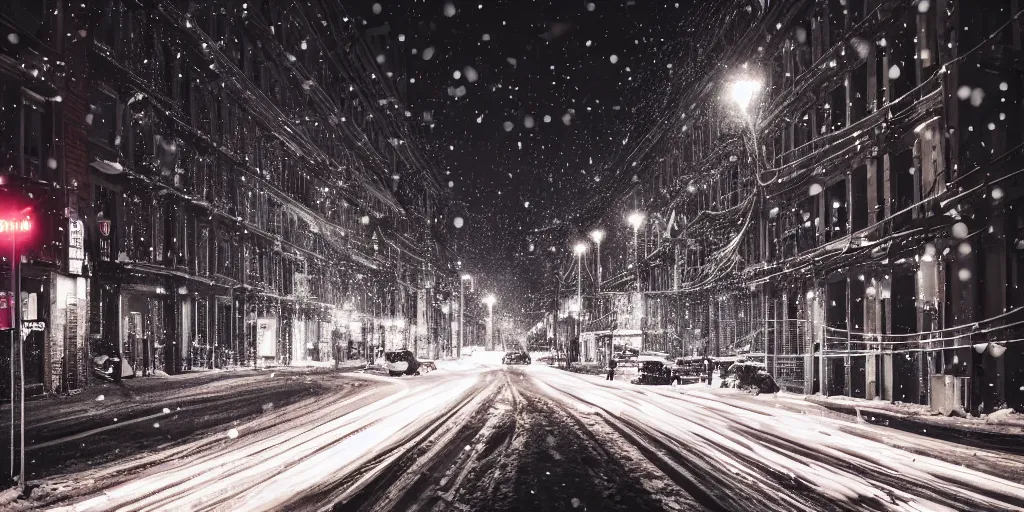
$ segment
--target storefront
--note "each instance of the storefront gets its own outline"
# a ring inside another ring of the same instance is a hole
[[[84,386],[87,380],[89,354],[87,350],[88,286],[88,280],[82,276],[71,277],[52,272],[49,281],[49,321],[44,332],[47,338],[48,349],[47,358],[49,371],[47,387],[51,393],[66,393]]]
[[[121,287],[119,306],[120,314],[119,346],[122,356],[135,371],[137,375],[152,375],[156,369],[166,371],[169,361],[167,350],[169,345],[167,307],[174,302],[166,286],[135,284],[126,284]]]
[[[243,332],[247,352],[251,351],[252,359],[246,362],[258,367],[263,367],[282,364],[288,353],[281,348],[285,345],[279,340],[278,332],[282,329],[280,320],[281,316],[281,303],[277,299],[252,293],[245,295],[245,321]]]

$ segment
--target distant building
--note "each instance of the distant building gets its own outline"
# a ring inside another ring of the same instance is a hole
[[[1024,405],[1024,347],[1019,323],[1024,317],[1024,219],[1021,214],[1022,122],[1022,6],[1017,2],[911,2],[880,0],[736,2],[724,6],[739,13],[713,45],[683,58],[711,56],[717,65],[679,89],[674,107],[623,167],[636,176],[592,222],[575,228],[579,239],[596,226],[610,231],[602,247],[603,284],[599,291],[588,281],[584,331],[607,330],[600,318],[639,315],[643,348],[683,355],[743,356],[764,362],[783,387],[792,391],[931,404],[937,410],[958,404],[976,413]],[[757,89],[746,112],[730,101],[729,88],[739,80],[754,80]],[[625,217],[635,210],[645,215],[635,244]]]
[[[15,3],[0,8],[0,22],[14,34],[0,45],[0,90],[3,94],[4,158],[0,171],[6,194],[37,198],[40,230],[24,270],[23,290],[38,290],[39,313],[50,326],[39,334],[40,369],[56,368],[61,346],[74,347],[83,375],[90,356],[119,350],[140,374],[160,370],[172,373],[202,368],[288,364],[331,358],[333,342],[343,344],[342,357],[365,357],[376,349],[409,347],[423,357],[438,357],[450,350],[450,323],[442,308],[451,304],[456,258],[449,248],[450,196],[435,168],[422,153],[401,104],[381,74],[357,27],[339,9],[296,2],[158,2],[147,6],[121,0],[80,3],[67,2]],[[60,389],[44,376],[46,392]],[[66,32],[63,38],[49,39],[50,32]]]

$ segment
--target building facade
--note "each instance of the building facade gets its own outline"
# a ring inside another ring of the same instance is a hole
[[[568,239],[584,239],[591,229],[604,228],[601,286],[585,268],[584,333],[609,331],[609,319],[633,318],[641,331],[639,347],[680,356],[743,356],[763,362],[783,387],[791,391],[929,404],[940,411],[958,407],[977,413],[1024,403],[1024,346],[1020,345],[1022,236],[1020,167],[1022,163],[1022,4],[1016,0],[985,2],[857,0],[783,1],[730,3],[737,14],[701,56],[714,55],[719,64],[678,89],[678,99],[657,131],[620,166],[634,176],[607,207],[580,224]],[[626,222],[631,212],[644,216],[636,230]],[[731,90],[738,84],[750,93],[737,99]]]
[[[37,206],[39,224],[53,223],[51,241],[35,235],[32,259],[23,269],[22,286],[49,290],[44,312],[50,327],[41,334],[51,346],[65,345],[69,328],[75,332],[76,361],[84,368],[90,356],[119,351],[140,375],[234,366],[257,366],[371,357],[379,350],[409,347],[423,357],[442,357],[450,347],[449,314],[442,311],[451,300],[456,264],[448,243],[450,195],[424,154],[391,83],[379,73],[354,20],[337,6],[287,2],[207,2],[107,0],[93,3],[13,2],[0,19],[20,35],[5,47],[4,104],[23,136],[7,143],[3,178],[20,197],[53,197],[53,205]],[[30,35],[51,32],[66,36],[58,47]],[[34,267],[46,267],[50,284],[27,280]],[[37,76],[25,63],[43,61]],[[53,192],[32,192],[22,181]],[[58,357],[44,342],[42,353]]]

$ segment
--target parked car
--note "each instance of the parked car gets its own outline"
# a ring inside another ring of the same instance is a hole
[[[672,379],[672,384],[675,385],[695,383],[705,381],[707,374],[704,357],[685,357],[675,359],[675,365],[671,367]]]
[[[639,351],[634,349],[627,349],[623,351],[613,354],[613,357],[620,366],[636,364],[638,360],[639,356]]]
[[[411,351],[407,350],[386,351],[384,358],[386,362],[386,368],[390,376],[413,375],[419,375],[437,369],[433,361],[419,361]]]
[[[503,357],[502,364],[507,365],[524,364],[528,365],[531,364],[531,359],[528,353],[520,351],[514,351],[512,352],[507,352]]]
[[[123,378],[131,378],[136,376],[136,372],[130,363],[121,356],[115,354],[111,356],[105,355],[100,355],[93,358],[93,365],[92,369],[93,375],[103,380],[115,382],[119,382]]]
[[[670,368],[661,361],[646,360],[638,362],[637,371],[637,376],[630,382],[634,384],[645,385],[669,385],[672,381],[672,372]]]
[[[762,393],[777,393],[780,389],[771,374],[769,374],[764,363],[738,359],[727,368],[721,387],[734,388],[748,390],[756,395]]]

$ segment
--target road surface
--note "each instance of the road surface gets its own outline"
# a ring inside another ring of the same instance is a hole
[[[73,510],[730,510],[996,510],[1024,508],[1024,461],[1020,456],[966,447],[874,425],[791,412],[763,400],[709,393],[699,388],[640,387],[540,366],[498,367],[460,365],[416,377],[343,376],[344,392],[319,394],[229,425],[90,468],[34,479],[32,499],[20,505]]]

